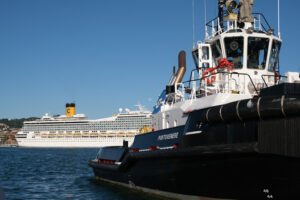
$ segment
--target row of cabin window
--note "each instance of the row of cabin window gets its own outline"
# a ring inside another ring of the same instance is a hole
[[[130,123],[113,124],[105,125],[105,126],[101,124],[95,125],[89,126],[91,125],[73,126],[68,126],[64,125],[58,126],[27,126],[23,128],[26,129],[61,129],[65,130],[66,129],[72,130],[90,129],[101,128],[106,127],[104,128],[113,127],[139,127],[143,125],[151,124],[150,122],[146,123],[147,122],[141,123],[143,122],[139,122],[134,124]]]
[[[146,123],[146,124],[149,123],[149,124],[151,123],[151,119],[146,119],[148,120],[139,120],[132,122],[128,121],[116,122],[99,122],[91,124],[83,124],[69,125],[69,126],[65,124],[46,124],[48,125],[42,124],[35,124],[34,126],[45,127],[45,126],[50,127],[93,127],[109,126],[117,126],[114,124],[120,125],[118,124],[124,125],[122,124],[134,125],[138,125]],[[25,125],[24,128],[33,127],[33,126],[29,125]]]
[[[267,38],[252,37],[248,37],[248,47],[247,64],[247,68],[252,69],[265,69],[268,53],[269,44],[270,40]],[[224,39],[224,43],[228,60],[231,60],[234,64],[234,69],[240,69],[243,67],[244,45],[244,37],[228,37]],[[273,39],[271,50],[268,71],[274,71],[274,66],[277,67],[278,63],[279,53],[281,46],[281,42]],[[212,54],[216,65],[218,60],[222,58],[222,53],[220,40],[217,40],[211,45],[212,49]],[[209,55],[207,47],[203,47],[203,55],[202,59],[209,60]]]
[[[43,128],[45,129],[41,128],[34,128],[30,129],[24,129],[26,132],[31,131],[35,131],[33,132],[40,131],[63,131],[67,130],[70,131],[68,130],[75,131],[82,131],[82,129],[68,128],[69,129],[65,128]],[[102,131],[105,130],[124,130],[133,129],[137,129],[141,127],[144,127],[142,126],[139,127],[135,126],[123,126],[121,127],[106,127],[105,129],[100,127],[98,128],[93,128],[92,132],[93,131],[102,130]]]

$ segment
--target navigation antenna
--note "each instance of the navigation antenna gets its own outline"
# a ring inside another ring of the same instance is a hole
[[[280,0],[278,0],[278,35],[281,40],[280,26]]]
[[[195,5],[194,6],[195,1],[194,3],[195,0],[192,0],[192,13],[193,17],[192,15],[193,27],[193,48],[195,48],[195,7],[194,9]]]
[[[208,37],[208,32],[206,22],[207,24],[207,11],[206,4],[206,0],[204,0],[204,17],[205,31],[205,39],[209,38]]]

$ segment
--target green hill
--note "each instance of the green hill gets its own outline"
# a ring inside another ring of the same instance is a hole
[[[30,117],[30,118],[13,119],[0,119],[0,123],[3,123],[7,125],[11,128],[21,128],[23,126],[23,122],[26,121],[31,121],[39,118],[34,117]]]

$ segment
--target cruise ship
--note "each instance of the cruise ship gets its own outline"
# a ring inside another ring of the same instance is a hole
[[[141,105],[137,105],[140,110],[132,111],[126,108],[124,113],[120,107],[119,113],[107,118],[93,120],[89,120],[84,114],[76,114],[75,109],[75,103],[66,103],[66,114],[62,115],[50,116],[47,112],[42,118],[32,121],[25,121],[21,130],[16,134],[16,138],[19,147],[92,147],[115,146],[122,145],[126,140],[130,146],[135,136],[139,134],[151,131],[152,126],[151,119],[151,112],[144,110]]]

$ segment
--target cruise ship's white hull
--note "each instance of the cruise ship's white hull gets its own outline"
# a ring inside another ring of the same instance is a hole
[[[39,147],[52,148],[56,147],[69,148],[96,148],[106,146],[122,146],[124,140],[128,141],[128,145],[131,145],[133,141],[134,137],[135,136],[132,136],[128,137],[108,137],[86,138],[17,138],[18,146],[21,147]]]
[[[15,136],[19,147],[47,147],[90,148],[97,148],[107,146],[122,146],[124,140],[128,141],[128,145],[132,145],[135,135],[151,131],[151,126],[152,122],[151,117],[151,112],[142,110],[142,108],[138,111],[131,111],[127,109],[124,114],[121,109],[119,113],[111,117],[93,120],[89,120],[82,114],[75,114],[75,105],[71,104],[66,104],[66,115],[54,116],[44,115],[41,119],[37,119],[32,121],[25,121],[21,130]]]

